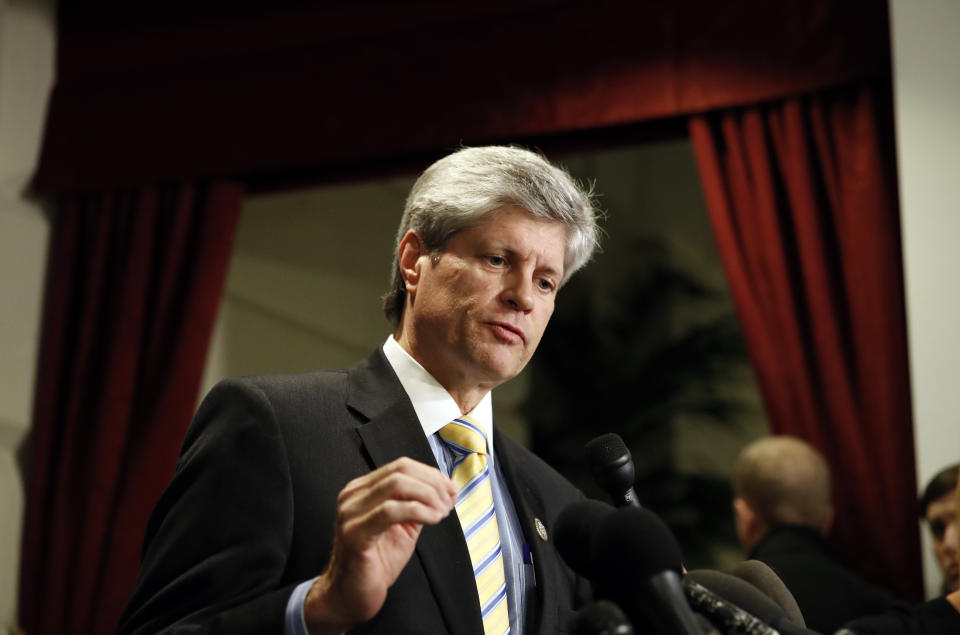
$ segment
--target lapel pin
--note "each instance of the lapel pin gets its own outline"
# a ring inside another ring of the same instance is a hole
[[[548,537],[547,530],[544,524],[540,519],[535,517],[534,522],[537,533],[542,541],[547,541]]]

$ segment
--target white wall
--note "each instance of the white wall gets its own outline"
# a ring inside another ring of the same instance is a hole
[[[960,58],[960,3],[955,0],[890,0],[901,211],[918,481],[921,487],[942,467],[960,460],[960,252],[960,72],[957,65]],[[929,536],[924,528],[925,577],[929,597],[935,595],[941,579],[930,553]]]
[[[47,102],[54,76],[55,27],[54,4],[52,0],[0,0],[0,297],[2,301],[0,312],[0,629],[15,622],[17,584],[23,504],[23,486],[15,454],[30,425],[48,231],[48,220],[39,204],[26,198],[23,193],[36,164]]]
[[[400,178],[380,182],[351,184],[249,197],[245,200],[227,278],[225,298],[218,317],[204,381],[203,393],[218,379],[228,376],[268,372],[290,372],[348,366],[369,354],[391,330],[380,308],[379,298],[386,289],[394,234],[412,178]]]

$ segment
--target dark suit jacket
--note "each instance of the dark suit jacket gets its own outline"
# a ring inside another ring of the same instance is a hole
[[[955,635],[960,632],[960,613],[944,598],[939,598],[917,605],[895,604],[881,615],[872,616],[855,620],[844,627],[856,635]]]
[[[159,501],[148,523],[139,577],[120,622],[118,633],[192,632],[282,633],[284,610],[293,586],[320,573],[330,556],[337,495],[348,481],[403,455],[435,466],[435,461],[411,403],[380,350],[350,370],[226,380],[215,387],[201,405],[187,433],[172,482]],[[423,528],[415,553],[391,589],[380,613],[356,632],[482,634],[482,625],[469,556],[457,516],[453,513],[438,525]],[[534,560],[537,592],[527,625],[527,632],[564,633],[578,604],[586,598],[588,585],[569,570],[554,550],[549,532],[560,510],[582,496],[571,484],[530,452],[495,430],[495,451]],[[548,540],[540,539],[534,521],[539,518],[547,527]]]
[[[856,617],[883,612],[895,599],[884,591],[866,582],[835,560],[827,543],[813,528],[798,526],[786,526],[771,530],[748,557],[764,562],[774,570],[794,596],[808,628],[826,634],[831,634]]]

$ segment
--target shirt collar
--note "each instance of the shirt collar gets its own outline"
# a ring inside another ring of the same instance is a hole
[[[462,414],[457,404],[447,391],[406,351],[402,348],[392,335],[389,335],[382,347],[383,352],[412,403],[425,435],[429,437],[445,425]],[[488,454],[492,457],[493,449],[492,422],[492,401],[491,392],[487,392],[474,409],[467,414],[481,426],[487,438]]]

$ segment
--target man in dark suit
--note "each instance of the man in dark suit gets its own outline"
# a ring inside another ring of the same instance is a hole
[[[140,575],[120,623],[119,633],[191,632],[310,633],[368,632],[405,633],[563,632],[587,590],[554,551],[550,533],[558,513],[581,493],[539,459],[493,428],[490,390],[518,374],[534,352],[551,315],[557,290],[592,254],[598,235],[590,197],[564,172],[533,153],[514,147],[463,148],[429,167],[411,189],[397,236],[393,285],[384,309],[397,328],[381,348],[350,370],[228,380],[215,387],[201,405],[184,441],[175,477],[157,505],[148,526]],[[486,447],[468,451],[444,435],[450,423],[473,431]],[[473,490],[486,493],[476,525],[466,526],[475,510],[460,507]],[[458,473],[472,452],[480,469],[465,485]],[[477,528],[482,526],[486,558],[474,550]]]
[[[734,470],[734,509],[737,534],[748,558],[762,561],[773,569],[796,599],[807,627],[821,633],[833,633],[853,618],[883,612],[893,600],[888,593],[864,581],[837,561],[825,537],[832,526],[834,515],[828,466],[819,452],[802,440],[787,436],[773,436],[757,440],[740,452]]]

